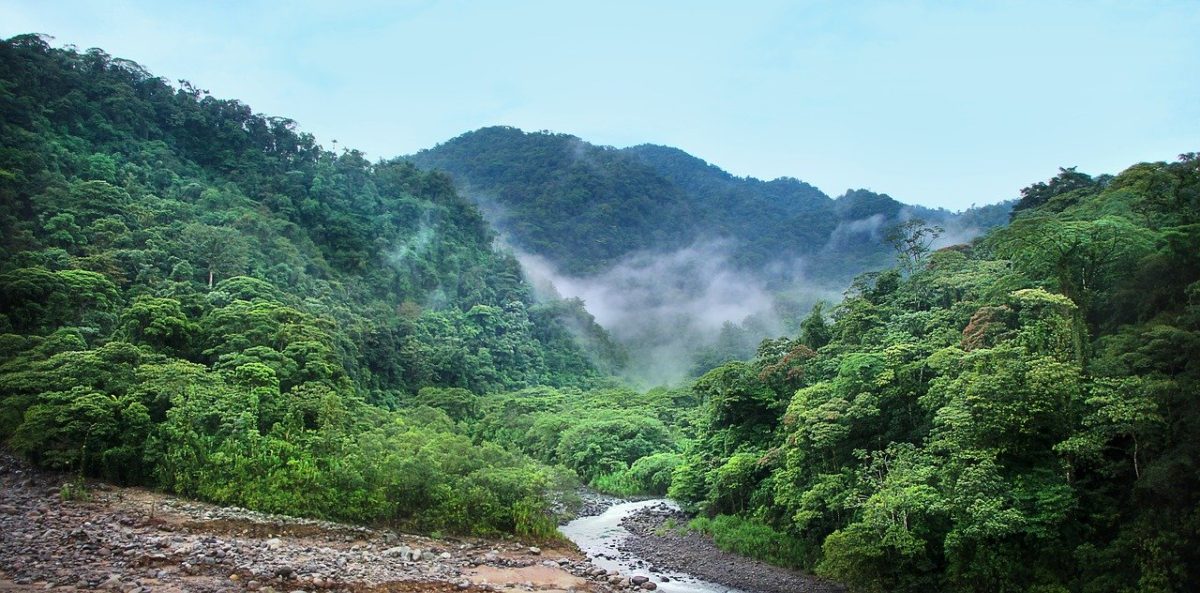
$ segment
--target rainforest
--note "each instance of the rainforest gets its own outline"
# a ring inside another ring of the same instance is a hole
[[[688,518],[668,528],[704,535],[722,549],[820,577],[854,591],[1071,592],[1200,591],[1200,154],[1091,174],[1047,163],[1047,177],[1013,189],[1013,201],[956,212],[906,205],[880,193],[854,189],[835,199],[794,178],[767,182],[733,176],[677,149],[648,145],[613,150],[564,134],[489,127],[411,155],[372,161],[353,148],[325,149],[296,122],[149,72],[134,62],[27,34],[0,41],[0,442],[24,463],[77,481],[141,487],[219,505],[433,535],[562,542],[556,526],[579,507],[579,492],[670,497]],[[637,316],[619,317],[624,302],[594,288],[616,279],[639,299]]]

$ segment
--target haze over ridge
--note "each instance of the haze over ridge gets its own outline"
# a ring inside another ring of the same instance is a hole
[[[794,333],[800,318],[819,300],[835,302],[854,275],[890,266],[895,255],[884,239],[887,228],[916,217],[945,228],[937,246],[966,242],[983,231],[1005,223],[1011,203],[996,204],[959,213],[902,204],[885,194],[850,189],[835,199],[799,179],[783,178],[767,181],[736,176],[674,147],[644,144],[622,149],[595,145],[573,135],[496,126],[471,131],[405,158],[426,169],[446,171],[496,228],[534,286],[545,298],[578,298],[605,328],[632,353],[626,375],[643,384],[671,383],[730,359],[751,356],[760,339]]]

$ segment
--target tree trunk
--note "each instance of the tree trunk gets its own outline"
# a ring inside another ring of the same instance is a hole
[[[1135,473],[1135,479],[1140,480],[1140,472],[1138,460],[1138,442],[1135,434],[1132,435],[1134,447],[1133,452],[1133,465]]]

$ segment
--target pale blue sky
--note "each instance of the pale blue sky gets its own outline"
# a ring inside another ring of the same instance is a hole
[[[53,44],[97,48],[136,61],[167,80],[187,79],[217,96],[242,100],[260,112],[293,118],[323,143],[358,148],[375,158],[411,153],[480,126],[501,124],[571,133],[596,143],[620,146],[649,142],[677,146],[738,175],[802,178],[834,196],[851,187],[865,187],[910,202],[955,209],[1015,197],[1020,187],[1052,176],[1061,164],[1092,173],[1114,172],[1139,160],[1172,160],[1180,152],[1200,150],[1200,1],[1088,2],[567,2],[223,2],[0,0],[0,36],[36,31],[54,36]]]

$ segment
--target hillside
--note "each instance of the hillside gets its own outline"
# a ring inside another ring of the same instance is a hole
[[[644,385],[672,383],[697,375],[725,361],[752,356],[759,341],[796,331],[795,321],[819,301],[836,301],[856,274],[886,267],[895,262],[895,251],[886,239],[889,229],[912,218],[943,226],[939,245],[967,241],[987,229],[1007,223],[1009,202],[956,213],[901,204],[888,196],[864,190],[849,191],[835,199],[796,179],[783,178],[770,181],[736,177],[678,149],[646,144],[623,149],[596,146],[570,135],[492,127],[473,131],[406,158],[422,168],[449,172],[462,193],[476,202],[509,243],[541,294],[577,297],[631,354],[624,377]]]
[[[763,274],[769,269],[788,269],[769,279],[780,287],[796,279],[794,261],[803,260],[805,274],[810,279],[847,281],[859,272],[888,264],[892,255],[879,230],[913,216],[973,235],[1005,222],[1006,204],[961,214],[903,204],[885,195],[863,190],[849,191],[835,200],[802,181],[785,177],[770,181],[736,177],[676,148],[647,144],[621,149],[592,145],[574,136],[544,132],[527,133],[511,127],[491,127],[470,132],[406,158],[424,169],[447,171],[467,196],[476,201],[518,248],[551,260],[565,275],[586,276],[605,271],[638,251],[668,252],[706,241],[729,241],[731,260],[740,268]]]
[[[1200,155],[1193,152],[1097,177],[1069,168],[1019,191],[1020,202],[953,214],[910,207],[863,189],[831,199],[799,181],[739,179],[673,148],[596,148],[570,136],[489,127],[412,158],[452,155],[488,186],[421,169],[407,158],[370,163],[354,150],[326,151],[288,119],[264,116],[181,81],[177,87],[101,50],[54,49],[36,34],[0,41],[0,524],[18,538],[0,539],[0,589],[177,587],[183,589],[493,590],[484,580],[549,577],[546,587],[647,590],[708,565],[710,578],[744,590],[791,591],[798,582],[862,592],[1188,592],[1200,589]],[[582,558],[534,559],[562,541],[556,523],[577,506],[581,484],[619,496],[669,495],[683,510],[650,502],[622,522],[637,535],[617,552],[651,575],[611,574]],[[613,379],[623,366],[684,381],[639,392]],[[753,585],[760,560],[786,569],[773,588]],[[809,226],[810,237],[797,240],[778,219]],[[767,248],[801,249],[791,264]],[[845,282],[852,268],[880,265]]]
[[[39,465],[268,511],[473,532],[527,530],[551,520],[532,510],[568,476],[465,434],[441,410],[419,405],[455,398],[464,406],[480,394],[537,386],[586,387],[603,381],[621,354],[575,301],[535,301],[515,258],[493,249],[494,233],[473,205],[458,195],[445,175],[422,172],[404,161],[369,164],[356,150],[325,151],[288,119],[258,115],[241,102],[215,98],[185,82],[179,88],[101,50],[52,49],[38,36],[24,34],[0,43],[0,439]],[[526,500],[525,519],[515,519],[513,504]]]
[[[1200,398],[1200,159],[1192,152],[1171,163],[1140,163],[1114,176],[1092,177],[1069,169],[1023,190],[1024,203],[1010,224],[968,245],[912,252],[900,268],[862,276],[828,319],[818,312],[805,320],[797,337],[764,343],[753,360],[722,365],[694,382],[693,395],[705,403],[698,436],[690,442],[671,483],[670,494],[702,515],[690,528],[710,533],[720,545],[779,564],[810,569],[859,591],[1190,591],[1200,587],[1198,492]]]

